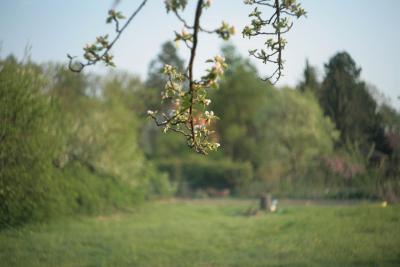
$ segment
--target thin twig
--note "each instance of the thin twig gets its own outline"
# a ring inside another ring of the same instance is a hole
[[[75,69],[72,65],[73,65],[73,59],[76,58],[69,55],[68,56],[69,60],[69,64],[68,66],[71,71],[76,72],[80,72],[87,66],[96,64],[99,61],[107,55],[114,45],[119,39],[124,31],[134,18],[141,10],[144,7],[148,0],[143,0],[141,4],[138,7],[131,15],[123,26],[120,28],[117,20],[116,26],[116,30],[117,34],[110,44],[108,45],[106,49],[101,56],[95,56],[97,57],[93,60],[89,60],[85,63],[83,63],[79,62],[80,66],[80,68],[79,69]]]

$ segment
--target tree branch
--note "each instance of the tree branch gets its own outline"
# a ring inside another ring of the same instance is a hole
[[[193,34],[193,42],[190,54],[190,59],[188,67],[189,75],[189,90],[191,95],[190,97],[189,118],[190,128],[192,135],[193,146],[194,145],[196,145],[195,142],[194,124],[193,117],[193,102],[195,90],[194,73],[193,75],[194,69],[194,61],[195,59],[198,40],[198,34],[200,22],[201,13],[202,13],[203,0],[198,0],[195,16]]]
[[[96,64],[98,62],[104,60],[107,55],[114,45],[119,39],[124,31],[134,18],[141,10],[144,7],[148,0],[143,0],[141,4],[138,7],[131,15],[126,22],[122,27],[123,28],[119,28],[119,23],[117,19],[112,20],[116,22],[116,26],[115,32],[116,30],[117,34],[114,38],[109,44],[105,50],[100,56],[96,55],[94,60],[87,60],[87,62],[86,63],[78,62],[79,66],[80,67],[76,68],[72,65],[76,64],[73,62],[75,57],[73,57],[69,55],[67,55],[69,59],[69,63],[68,66],[71,71],[79,73],[80,72],[87,66]]]

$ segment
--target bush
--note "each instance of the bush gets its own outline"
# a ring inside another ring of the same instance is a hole
[[[191,158],[189,159],[171,159],[158,161],[158,166],[161,171],[166,171],[170,175],[172,182],[178,183],[178,194],[184,196],[189,194],[193,194],[196,190],[207,190],[208,188],[212,188],[218,190],[228,189],[232,192],[237,195],[241,194],[248,185],[249,185],[253,178],[252,165],[247,162],[242,163],[229,161],[230,160],[219,160],[215,161],[209,158]]]
[[[52,201],[56,194],[56,184],[53,178],[52,158],[58,145],[56,133],[51,128],[55,112],[49,98],[44,96],[40,90],[44,84],[44,80],[38,69],[33,66],[19,64],[10,57],[7,61],[1,62],[0,71],[0,226],[21,224],[33,220],[41,220],[50,216],[57,208]]]
[[[137,204],[152,197],[169,195],[174,192],[167,175],[159,172],[144,156],[138,144],[137,126],[140,122],[130,108],[134,97],[131,91],[123,87],[123,81],[117,77],[105,83],[95,80],[92,86],[104,91],[102,98],[85,94],[89,79],[85,76],[76,76],[62,68],[54,68],[57,78],[50,78],[53,84],[47,81],[40,66],[31,63],[21,64],[12,58],[0,62],[0,228],[45,220],[56,216],[76,213],[95,214]],[[141,85],[136,81],[135,86]]]
[[[89,168],[79,161],[73,161],[58,171],[59,183],[59,190],[62,195],[63,213],[66,214],[78,213],[89,214],[96,214],[113,211],[143,201],[144,197],[140,191],[118,178],[108,174],[99,172],[92,168]]]

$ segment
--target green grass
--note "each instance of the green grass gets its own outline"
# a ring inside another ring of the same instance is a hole
[[[400,266],[400,206],[391,206],[384,208],[377,204],[339,205],[315,205],[307,206],[290,203],[281,205],[281,211],[274,214],[260,214],[256,216],[245,216],[243,212],[255,202],[228,200],[219,201],[186,201],[163,202],[146,204],[132,212],[120,213],[107,216],[74,218],[42,225],[32,225],[16,230],[7,230],[0,232],[0,266],[42,266],[114,266],[142,266],[146,267],[189,266],[338,266]]]

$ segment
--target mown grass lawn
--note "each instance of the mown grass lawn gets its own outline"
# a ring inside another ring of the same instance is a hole
[[[256,202],[229,200],[211,201],[183,201],[161,202],[147,204],[131,212],[120,213],[107,216],[74,218],[40,225],[32,225],[16,230],[7,230],[0,232],[0,265],[9,267],[16,266],[56,266],[60,267],[85,266],[142,266],[146,267],[191,266],[239,266],[243,267],[256,266],[400,266],[400,206],[391,206],[384,208],[377,204],[339,205],[306,205],[282,204],[280,212],[273,214],[260,214],[256,216],[245,216],[244,211]]]

